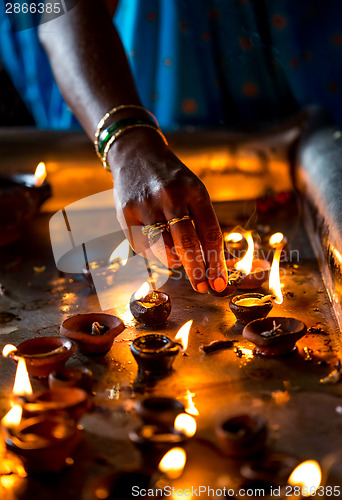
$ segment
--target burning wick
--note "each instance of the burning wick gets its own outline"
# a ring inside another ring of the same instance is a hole
[[[316,461],[311,460],[307,460],[296,467],[291,474],[288,480],[288,484],[292,486],[301,486],[302,496],[307,497],[314,495],[321,483],[322,478],[322,474],[320,466]]]
[[[269,239],[269,245],[273,248],[277,248],[280,246],[283,248],[287,242],[287,240],[281,232],[276,232],[278,233],[274,233]]]
[[[196,421],[192,416],[185,413],[180,413],[176,418],[174,422],[174,426],[175,430],[184,434],[188,437],[192,437],[196,434],[197,426]]]
[[[242,234],[237,232],[232,232],[234,233],[225,234],[224,237],[224,241],[228,243],[237,243],[241,242],[243,238]]]
[[[275,249],[269,279],[269,288],[272,292],[275,297],[274,302],[277,304],[282,304],[283,300],[283,296],[281,288],[280,279],[280,259],[284,244],[280,243]],[[282,233],[277,233],[280,234]]]
[[[173,448],[166,453],[161,460],[159,464],[159,470],[167,475],[168,478],[173,479],[180,477],[184,469],[186,462],[186,455],[185,451],[181,448]]]
[[[45,180],[47,176],[47,172],[46,169],[45,164],[44,162],[40,162],[37,166],[35,171],[34,178],[34,186],[38,187],[42,185]]]
[[[237,271],[241,271],[244,275],[249,275],[252,269],[252,265],[254,253],[254,242],[251,231],[249,231],[245,234],[245,238],[248,244],[248,248],[246,253],[242,259],[236,263],[235,262],[234,267]]]
[[[130,303],[130,309],[132,314],[136,320],[148,326],[156,326],[161,324],[165,324],[168,317],[171,311],[171,298],[164,292],[156,290],[150,291],[150,286],[148,282],[146,282],[131,296]]]
[[[182,346],[181,352],[183,352],[183,353],[187,350],[188,344],[189,335],[193,320],[190,320],[182,326],[177,333],[174,340],[180,343]]]

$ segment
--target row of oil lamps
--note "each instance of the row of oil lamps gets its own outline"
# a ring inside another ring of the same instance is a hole
[[[77,315],[67,319],[61,325],[61,337],[46,337],[27,340],[16,347],[6,346],[2,355],[8,356],[18,363],[14,392],[14,405],[2,421],[7,448],[21,457],[27,472],[60,471],[80,440],[80,432],[77,424],[81,416],[92,408],[92,375],[84,367],[68,368],[63,366],[75,349],[74,341],[79,350],[86,354],[103,354],[110,349],[116,336],[123,332],[124,326],[120,319],[107,313]],[[274,255],[272,266],[253,260],[253,239],[251,233],[246,233],[248,247],[244,258],[233,262],[228,286],[230,295],[238,286],[247,289],[259,287],[268,276],[278,275],[278,283],[270,284],[271,295],[248,293],[232,297],[230,307],[237,320],[245,324],[243,335],[257,345],[257,352],[268,355],[284,354],[293,350],[295,343],[306,331],[305,325],[294,318],[265,318],[272,308],[272,301],[281,302],[281,292],[279,280],[279,259],[286,240],[282,237],[273,241]],[[182,448],[196,432],[196,421],[179,401],[169,398],[148,398],[136,405],[136,411],[144,423],[140,428],[130,434],[130,438],[142,453],[144,458],[172,479],[184,469],[186,455]],[[174,360],[178,353],[185,350],[192,321],[188,321],[179,331],[174,339],[155,333],[139,336],[131,343],[131,351],[138,365],[138,376],[142,380],[165,375],[171,371]],[[244,415],[224,421],[217,426],[216,433],[221,448],[228,457],[244,457],[254,455],[264,450],[267,432],[266,423],[260,416]],[[148,326],[156,326],[165,323],[171,311],[171,299],[166,293],[154,290],[150,292],[148,285],[131,296],[130,309],[136,319]],[[26,369],[34,377],[48,377],[51,389],[33,394]],[[17,387],[19,378],[26,378],[25,388]],[[175,458],[170,464],[170,454]]]

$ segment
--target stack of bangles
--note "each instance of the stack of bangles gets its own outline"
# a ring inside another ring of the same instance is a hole
[[[175,217],[165,222],[159,222],[152,224],[142,226],[142,231],[143,235],[147,236],[149,244],[153,244],[160,234],[166,231],[170,231],[170,227],[174,224],[188,220],[193,221],[189,215],[185,215],[181,217]]]
[[[102,162],[103,166],[106,170],[110,171],[110,168],[107,162],[108,153],[110,148],[119,136],[131,129],[138,127],[144,127],[154,129],[161,137],[166,145],[168,145],[167,140],[160,129],[157,121],[153,114],[141,106],[131,104],[127,105],[121,105],[113,108],[108,112],[104,116],[99,122],[96,130],[94,144],[96,152]],[[118,111],[131,108],[134,109],[142,110],[149,114],[150,118],[146,117],[132,117],[124,118],[113,123],[108,127],[104,129],[103,127],[110,116],[114,115]]]

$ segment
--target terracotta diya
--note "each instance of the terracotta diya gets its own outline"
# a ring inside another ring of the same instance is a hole
[[[67,360],[75,352],[75,346],[70,340],[63,338],[50,336],[52,337],[39,337],[27,340],[19,344],[16,349],[9,354],[10,358],[17,362],[20,357],[25,359],[28,373],[34,377],[41,378],[47,378],[50,372],[62,368]]]
[[[181,402],[173,398],[165,397],[150,397],[139,401],[136,403],[135,408],[136,414],[147,424],[152,424],[162,426],[169,428],[173,427],[175,419],[179,414],[185,412],[185,407]]]
[[[50,389],[70,387],[74,387],[83,389],[90,393],[92,392],[93,382],[93,374],[91,370],[85,367],[81,366],[75,367],[64,367],[57,371],[51,372],[48,379],[49,387]]]
[[[267,436],[267,427],[266,420],[259,415],[247,414],[245,415],[240,415],[229,418],[221,423],[216,428],[216,434],[222,448],[228,456],[237,457],[245,457],[254,455],[264,449]]]
[[[130,347],[132,354],[138,365],[138,376],[141,378],[149,378],[167,375],[172,369],[173,362],[183,346],[179,343],[174,341],[164,335],[158,334],[148,334],[137,338],[132,342]]]
[[[95,354],[103,354],[110,350],[115,338],[126,328],[120,318],[109,314],[101,313],[91,313],[87,314],[79,314],[64,320],[60,327],[60,334],[75,341],[80,352],[88,355]]]
[[[294,318],[278,317],[267,317],[269,318],[257,319],[246,325],[243,331],[243,337],[256,345],[255,353],[269,356],[284,355],[294,351],[296,342],[306,334],[307,328],[303,322]]]
[[[229,306],[239,323],[246,324],[256,319],[263,318],[267,316],[273,307],[273,303],[271,299],[271,295],[265,295],[257,293],[246,293],[241,295],[237,295],[232,298],[229,303]]]
[[[171,311],[171,299],[169,295],[161,291],[153,291],[149,292],[149,284],[146,282],[141,286],[139,290],[132,295],[130,301],[130,309],[132,314],[137,321],[147,326],[155,326],[165,324]]]
[[[60,472],[66,465],[66,460],[72,453],[81,440],[80,433],[74,421],[66,419],[60,416],[43,416],[24,420],[14,429],[5,429],[5,440],[7,448],[22,459],[25,469],[29,473],[54,472]]]

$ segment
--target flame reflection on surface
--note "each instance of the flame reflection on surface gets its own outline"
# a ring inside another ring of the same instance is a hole
[[[195,394],[190,392],[188,389],[185,397],[186,399],[185,407],[185,411],[189,414],[194,416],[198,416],[199,415],[199,411],[198,410],[194,404],[192,399]]]

